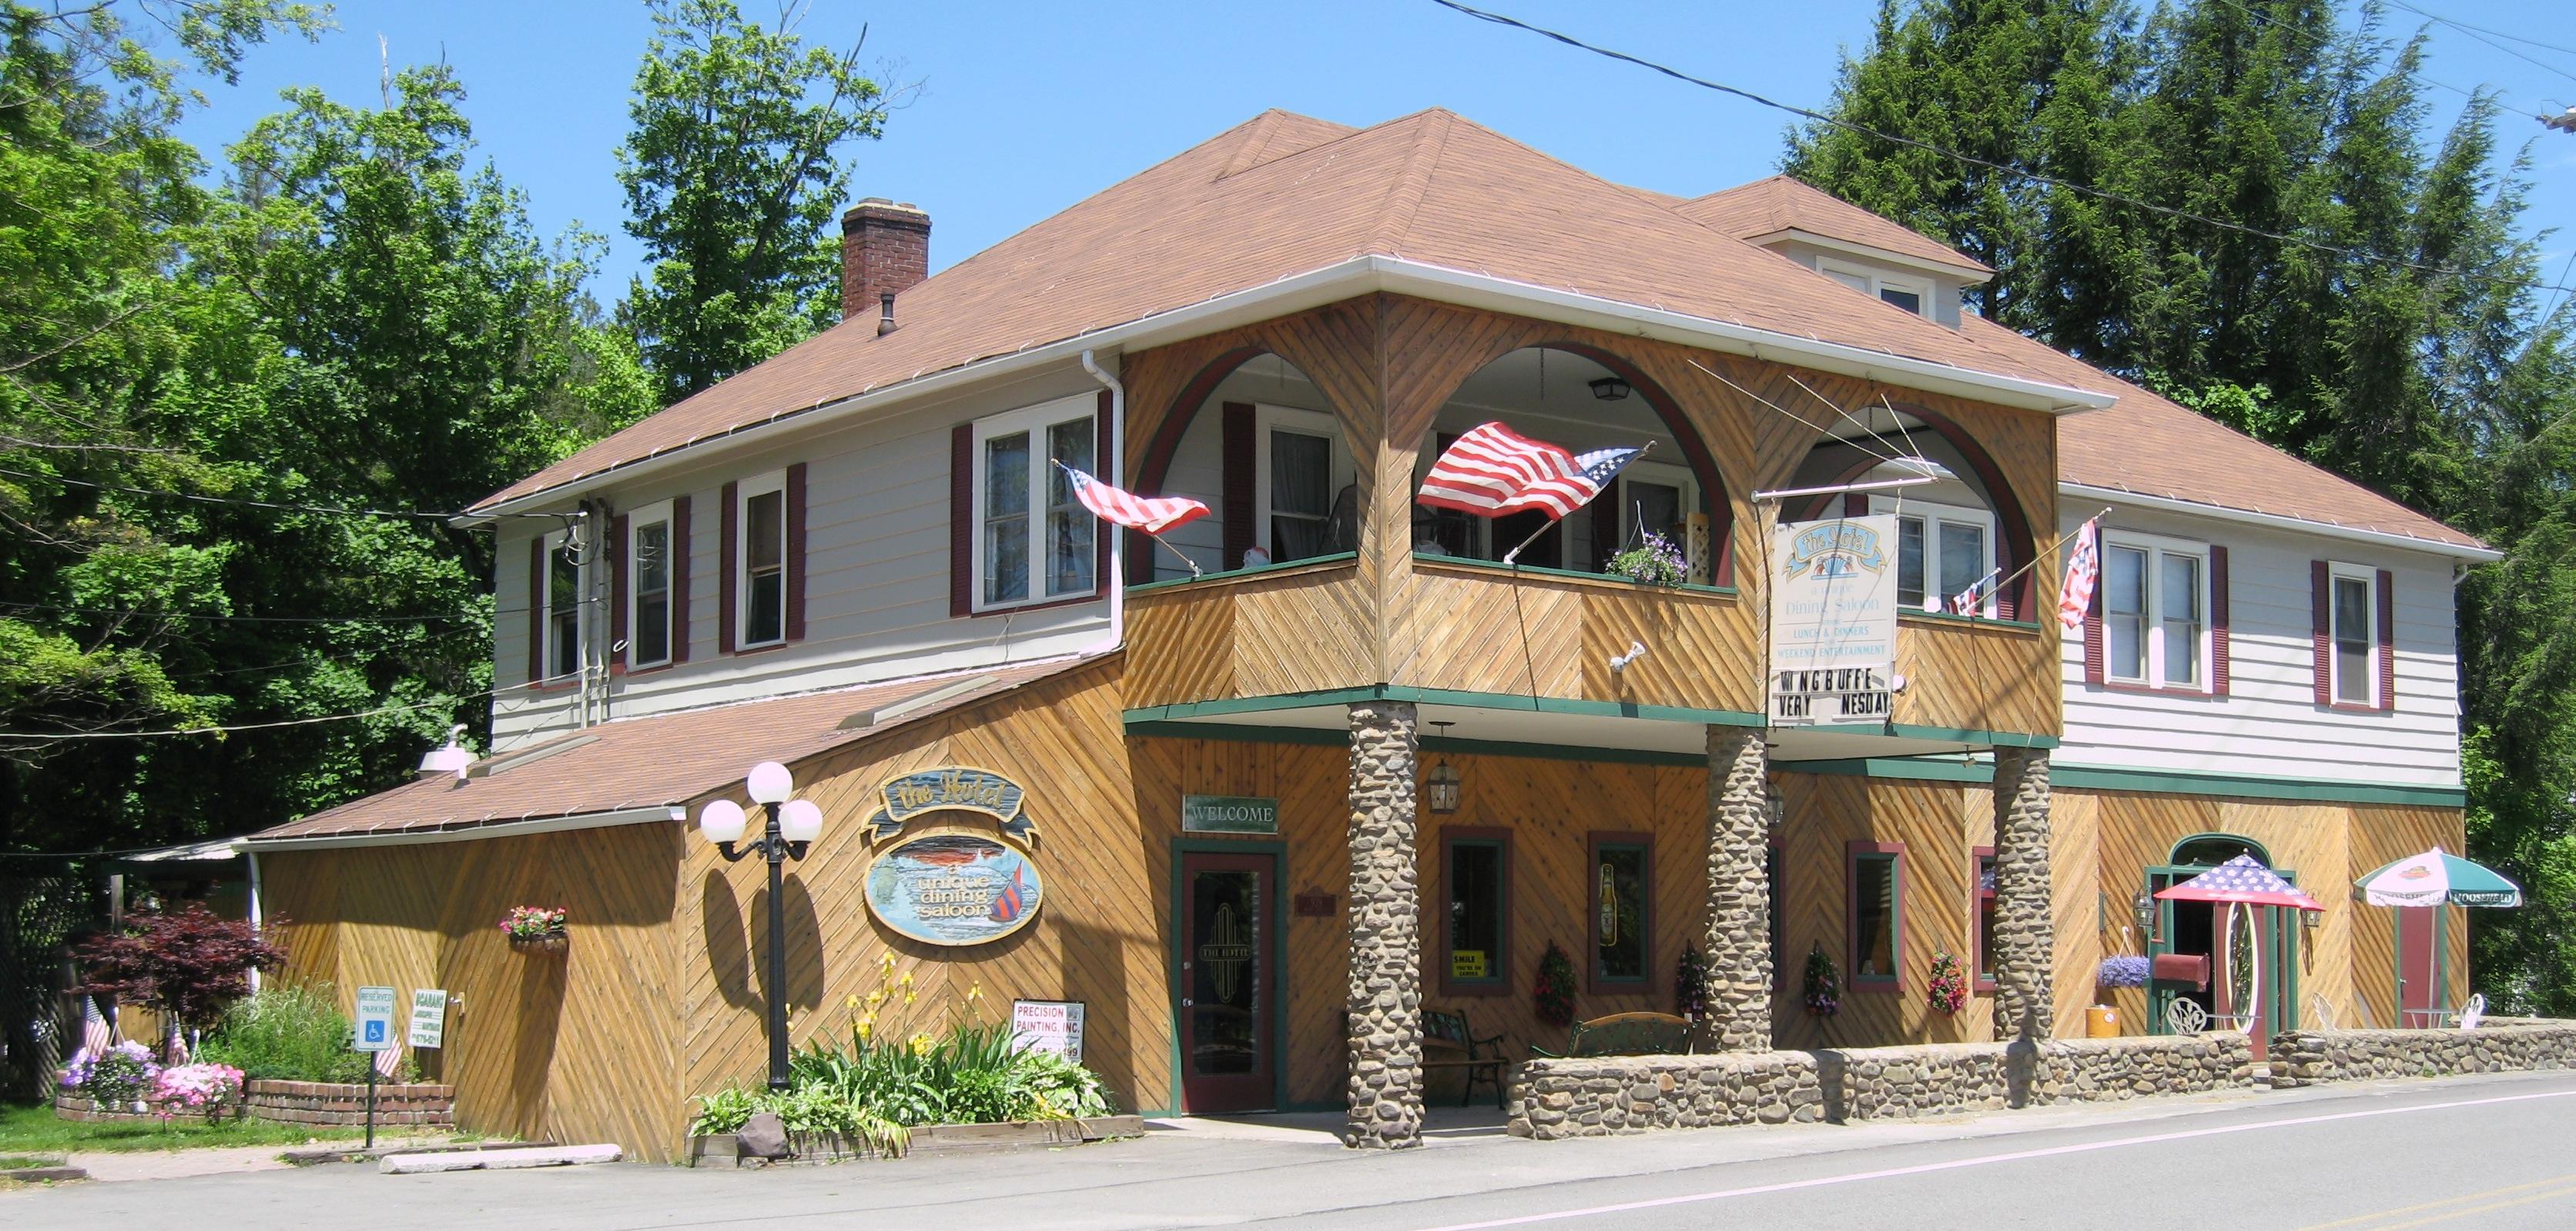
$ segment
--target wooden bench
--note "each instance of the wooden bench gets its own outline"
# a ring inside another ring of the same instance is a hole
[[[1537,1055],[1557,1058],[1639,1055],[1669,1055],[1688,1054],[1692,1051],[1691,1023],[1685,1018],[1669,1014],[1643,1011],[1617,1014],[1579,1022],[1572,1027],[1566,1049],[1561,1054],[1533,1046],[1531,1050]]]
[[[1505,1106],[1504,1069],[1512,1062],[1500,1052],[1504,1036],[1474,1037],[1463,1013],[1426,1009],[1423,1016],[1424,1056],[1422,1066],[1426,1071],[1434,1069],[1462,1069],[1466,1079],[1460,1106],[1467,1106],[1474,1100],[1474,1086],[1480,1081],[1489,1082],[1494,1088],[1498,1108]]]

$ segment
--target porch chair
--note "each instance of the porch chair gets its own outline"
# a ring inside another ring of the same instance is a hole
[[[1504,1035],[1474,1037],[1464,1013],[1426,1009],[1422,1018],[1425,1056],[1420,1065],[1425,1069],[1458,1069],[1465,1074],[1460,1107],[1473,1103],[1475,1086],[1480,1080],[1492,1084],[1499,1109],[1505,1106],[1504,1070],[1511,1062],[1501,1051]],[[1443,1053],[1440,1058],[1431,1058],[1434,1048]]]
[[[1565,1052],[1558,1053],[1533,1045],[1532,1054],[1554,1058],[1581,1058],[1628,1055],[1671,1055],[1692,1053],[1691,1022],[1679,1016],[1655,1012],[1629,1012],[1574,1023]]]

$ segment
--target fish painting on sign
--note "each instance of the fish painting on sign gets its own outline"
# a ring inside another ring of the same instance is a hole
[[[936,832],[910,837],[883,851],[869,868],[865,895],[872,915],[888,927],[912,939],[941,946],[969,946],[1000,940],[1032,922],[1045,896],[1041,877],[1025,848],[976,833]]]

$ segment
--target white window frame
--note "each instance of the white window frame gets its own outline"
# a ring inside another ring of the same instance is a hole
[[[1254,542],[1275,562],[1279,561],[1279,549],[1272,536],[1273,513],[1271,499],[1273,430],[1323,438],[1327,441],[1327,506],[1324,519],[1329,533],[1332,507],[1342,489],[1355,481],[1355,466],[1343,441],[1338,419],[1328,413],[1256,403],[1255,498],[1257,522]]]
[[[555,609],[553,583],[558,559],[570,540],[570,530],[559,530],[544,535],[541,541],[544,566],[538,579],[539,592],[532,597],[532,604],[540,608],[539,636],[541,640],[537,683],[551,687],[579,675],[586,665],[582,644],[581,596],[586,594],[586,567],[577,560],[573,573],[574,598],[572,644],[573,667],[572,671],[557,671],[558,651],[562,648],[556,621],[561,613]]]
[[[1934,314],[1933,284],[1929,279],[1887,272],[1874,267],[1828,257],[1819,257],[1819,272],[1866,281],[1865,293],[1885,304],[1884,291],[1893,290],[1916,295],[1919,307],[1914,314],[1928,318]]]
[[[678,542],[674,533],[673,502],[667,499],[638,508],[627,513],[627,538],[624,547],[627,642],[621,651],[630,670],[664,666],[674,661],[670,632],[676,601],[677,570],[671,564],[688,549],[687,544]],[[664,560],[665,591],[664,596],[664,656],[649,660],[638,657],[642,589],[641,582],[642,553],[638,547],[644,530],[656,524],[663,526],[667,554],[672,558]]]
[[[2214,690],[2214,597],[2211,590],[2210,544],[2165,536],[2104,529],[2102,533],[2102,549],[2123,548],[2145,552],[2146,566],[2143,590],[2142,677],[2114,675],[2105,653],[2104,680],[2128,687],[2206,695]],[[2191,649],[2195,666],[2193,683],[2168,683],[2165,668],[2173,648],[2166,643],[2161,591],[2167,554],[2196,560],[2199,632]]]
[[[2328,568],[2326,601],[2328,618],[2328,635],[2329,703],[2337,706],[2376,709],[2385,703],[2380,692],[2379,656],[2381,652],[2381,631],[2378,618],[2379,596],[2377,568],[2331,560]],[[2335,591],[2340,581],[2356,581],[2363,586],[2365,598],[2362,617],[2365,625],[2363,642],[2367,648],[2364,675],[2364,697],[2358,700],[2347,699],[2343,694],[2344,675],[2338,641],[2333,624],[2335,609]]]
[[[1869,506],[1872,514],[1897,514],[1902,519],[1922,519],[1925,524],[1925,557],[1924,604],[1939,603],[1940,607],[1919,607],[1914,610],[1943,611],[1950,594],[1943,591],[1940,582],[1938,525],[1941,521],[1981,528],[1982,557],[1976,576],[1985,577],[1995,573],[1998,548],[1998,519],[1992,510],[1981,508],[1873,495]],[[2000,585],[1986,592],[1977,611],[1969,614],[1989,619],[1998,617]],[[1900,614],[1908,609],[1900,606]]]
[[[733,592],[736,651],[784,644],[787,639],[787,595],[793,589],[791,573],[799,563],[792,558],[789,529],[790,511],[786,506],[786,472],[784,468],[736,482],[734,518],[735,528]],[[778,637],[755,640],[751,637],[752,573],[750,504],[755,497],[775,492],[780,498],[779,530],[781,603]]]
[[[1045,545],[1048,481],[1052,468],[1046,455],[1045,436],[1049,428],[1079,419],[1090,425],[1093,440],[1097,439],[1097,397],[1087,394],[1058,399],[984,418],[973,423],[969,501],[974,523],[970,541],[971,611],[979,613],[1076,600],[1100,595],[1102,580],[1095,567],[1091,589],[1062,593],[1046,592]],[[986,447],[990,439],[1025,431],[1031,436],[1028,524],[1029,593],[1020,599],[988,601],[986,585]],[[1095,526],[1095,536],[1112,532],[1105,522]]]

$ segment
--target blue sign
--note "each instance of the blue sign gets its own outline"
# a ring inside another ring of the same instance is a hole
[[[1045,897],[1042,880],[1029,852],[1013,843],[973,833],[945,832],[913,836],[882,852],[868,869],[864,894],[871,913],[885,926],[911,939],[940,946],[970,946],[1000,940],[1033,921]]]

